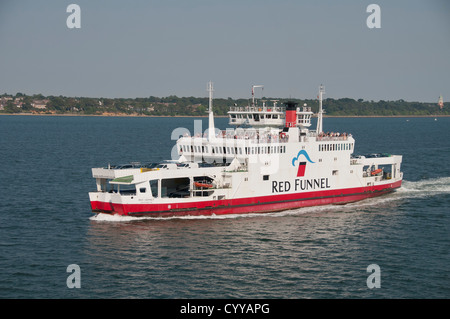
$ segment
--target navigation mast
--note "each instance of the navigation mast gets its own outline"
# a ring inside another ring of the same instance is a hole
[[[317,134],[319,134],[323,132],[322,118],[323,112],[322,105],[323,95],[325,92],[324,86],[321,83],[319,90],[319,110],[318,115],[317,130],[316,128]]]
[[[208,140],[212,140],[215,136],[215,131],[214,118],[212,105],[213,103],[213,83],[211,80],[207,85],[207,90],[209,93],[209,123],[208,136]]]
[[[265,86],[263,85],[252,85],[252,106],[255,106],[255,101],[254,88],[259,88],[259,87],[263,88]]]

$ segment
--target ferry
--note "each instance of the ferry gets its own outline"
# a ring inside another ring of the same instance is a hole
[[[319,106],[316,129],[311,129],[311,119],[314,114],[307,105],[300,106],[292,101],[281,103],[277,100],[255,102],[254,88],[259,86],[252,86],[252,98],[246,106],[229,106],[229,124],[234,127],[223,131],[215,128],[213,109],[213,86],[211,81],[206,88],[209,92],[208,129],[202,134],[181,136],[176,142],[176,158],[159,163],[144,164],[138,163],[92,168],[92,174],[96,182],[97,190],[89,193],[92,212],[133,216],[162,217],[260,213],[280,211],[310,206],[349,203],[389,193],[401,187],[403,174],[401,170],[402,156],[378,153],[362,156],[354,155],[355,139],[349,132],[325,132],[323,128],[323,103],[324,86],[319,87]]]

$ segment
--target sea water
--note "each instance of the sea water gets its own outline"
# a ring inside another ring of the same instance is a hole
[[[185,128],[193,133],[202,124],[202,131],[207,128],[207,119],[179,118],[82,117],[52,116],[0,116],[0,298],[296,298],[450,298],[450,166],[450,118],[324,118],[324,131],[351,133],[356,140],[355,154],[378,153],[403,154],[403,187],[392,194],[346,205],[313,207],[263,214],[154,219],[125,217],[91,214],[88,193],[96,188],[90,168],[137,161],[152,162],[169,159],[177,136],[171,132],[176,128]],[[379,265],[379,288],[370,288],[368,284],[368,266]],[[78,288],[70,288],[71,265],[78,265]],[[228,128],[227,119],[218,117],[215,125],[222,129]]]

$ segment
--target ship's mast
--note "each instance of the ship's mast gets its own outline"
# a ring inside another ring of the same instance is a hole
[[[316,128],[317,134],[319,134],[323,132],[322,118],[323,112],[322,105],[323,95],[325,92],[324,87],[321,83],[319,90],[319,110],[318,115],[317,130]]]
[[[207,90],[209,93],[209,123],[208,136],[208,140],[212,140],[215,136],[215,131],[214,118],[212,106],[213,102],[213,83],[210,81],[207,86]]]
[[[263,88],[265,86],[261,85],[252,85],[252,106],[255,106],[255,99],[254,88],[258,88],[259,87]]]

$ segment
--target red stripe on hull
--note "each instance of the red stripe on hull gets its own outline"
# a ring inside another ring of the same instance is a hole
[[[331,190],[264,196],[252,198],[240,198],[236,199],[180,203],[162,204],[119,204],[107,202],[91,201],[92,212],[136,216],[167,217],[192,215],[191,216],[203,215],[242,214],[271,212],[303,207],[324,205],[337,203],[342,204],[361,200],[382,195],[388,193],[401,186],[402,180],[394,183],[376,186],[347,189]]]

